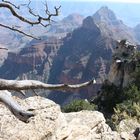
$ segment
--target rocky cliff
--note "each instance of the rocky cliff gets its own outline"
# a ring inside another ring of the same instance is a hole
[[[0,50],[1,55],[0,59],[0,63],[2,66],[0,69],[0,76],[1,78],[12,79],[20,78],[21,79],[37,79],[46,82],[49,76],[49,71],[51,67],[54,56],[56,55],[59,48],[62,45],[63,41],[63,37],[65,37],[68,32],[70,32],[82,24],[83,17],[81,15],[77,14],[73,14],[66,17],[61,21],[58,21],[58,22],[51,25],[47,32],[44,29],[44,33],[40,27],[40,29],[36,27],[33,32],[37,33],[36,36],[38,36],[38,32],[42,33],[44,35],[40,37],[42,38],[42,39],[38,41],[33,39],[34,40],[29,41],[29,42],[25,40],[21,40],[22,36],[19,35],[15,36],[16,33],[12,32],[13,31],[9,32],[5,29],[2,30],[1,35],[0,41],[0,46],[5,47],[6,47],[10,50],[6,52],[7,51]],[[5,13],[1,13],[1,20],[7,23],[6,16],[7,12]],[[9,46],[7,47],[10,43],[10,48]],[[11,18],[8,16],[7,14],[8,18]],[[1,45],[2,44],[4,44],[4,46]],[[22,49],[18,49],[18,47],[20,48]],[[11,24],[13,20],[12,19]],[[17,25],[19,24],[18,22]],[[29,27],[24,27],[27,28]]]
[[[20,121],[11,114],[11,113],[4,105],[0,104],[0,139],[3,140],[24,140],[78,140],[123,140],[135,140],[136,138],[134,134],[133,134],[135,130],[140,124],[139,124],[133,120],[122,121],[119,127],[119,132],[113,131],[111,129],[106,123],[106,121],[102,113],[101,113],[97,111],[84,111],[68,113],[62,113],[59,106],[50,100],[44,98],[38,97],[30,97],[29,99],[23,100],[16,99],[19,103],[20,104],[25,107],[26,110],[29,110],[34,112],[35,116],[31,118],[30,117],[29,123],[25,123]]]
[[[109,81],[118,87],[125,87],[129,85],[133,80],[133,77],[132,79],[133,74],[136,69],[137,65],[137,61],[138,61],[135,56],[136,56],[136,52],[137,46],[125,40],[120,40],[122,41],[119,41],[117,46],[114,52],[112,60],[112,64],[111,64],[109,73],[108,78]]]
[[[49,71],[51,67],[54,56],[56,55],[58,50],[61,45],[61,41],[58,38],[54,37],[46,37],[41,41],[42,42],[33,40],[30,44],[31,45],[27,44],[31,47],[26,47],[22,49],[18,52],[17,53],[11,52],[8,53],[8,57],[7,58],[4,62],[0,69],[0,76],[1,78],[10,79],[17,79],[15,78],[22,79],[35,79],[40,80],[46,82],[49,76]]]
[[[112,53],[116,47],[117,43],[116,39],[123,38],[125,37],[126,39],[135,40],[132,30],[122,23],[115,15],[111,10],[106,7],[102,7],[92,16],[87,17],[83,20],[82,16],[75,14],[69,16],[63,20],[61,26],[58,26],[60,22],[55,24],[55,28],[50,28],[50,32],[48,32],[48,36],[44,36],[41,41],[36,41],[34,40],[27,44],[20,52],[14,53],[9,52],[8,57],[0,69],[0,77],[8,79],[17,79],[15,78],[24,79],[35,79],[50,83],[65,83],[72,84],[84,82],[94,78],[92,77],[96,78],[98,84],[95,85],[87,89],[81,89],[83,90],[73,92],[69,91],[69,94],[63,93],[58,94],[53,92],[53,93],[49,95],[49,98],[61,104],[67,103],[76,98],[89,98],[95,95],[100,86],[100,83],[106,79],[109,71],[111,60]],[[69,33],[64,37],[68,31],[73,31]],[[52,38],[51,29],[54,34]],[[69,25],[72,25],[70,30]],[[65,25],[63,28],[63,24]]]
[[[59,50],[58,53],[53,62],[53,64],[50,72],[49,83],[78,83],[90,80],[94,77],[98,80],[99,84],[106,76],[107,71],[108,73],[109,67],[109,61],[111,57],[112,52],[116,45],[116,41],[108,37],[102,35],[101,31],[95,23],[92,17],[90,16],[85,19],[84,20],[82,26],[77,29],[75,29],[72,33],[67,35],[67,36],[64,40],[63,44]],[[67,94],[62,92],[58,95],[57,93],[53,93],[49,95],[49,98],[61,104],[65,102],[68,102],[74,98],[90,98],[94,94],[97,89],[98,86],[90,87],[89,89],[85,89],[81,91],[77,91],[71,96]]]
[[[139,24],[134,28],[135,36],[140,43],[140,24]]]
[[[49,33],[61,34],[65,34],[65,35],[70,32],[71,32],[75,29],[82,25],[82,24],[84,17],[81,15],[76,13],[72,13],[74,14],[71,14],[64,18],[60,21],[52,24],[49,30]]]
[[[101,7],[93,16],[93,18],[95,22],[101,30],[104,35],[112,38],[116,40],[126,39],[132,42],[138,42],[140,41],[136,38],[135,37],[135,33],[133,29],[134,28],[131,28],[124,24],[122,20],[118,19],[114,12],[107,7],[105,6],[103,7]]]
[[[56,37],[45,37],[40,41],[36,41],[34,40],[27,44],[25,48],[21,49],[18,53],[8,52],[8,57],[0,69],[0,77],[7,79],[34,79],[39,80],[45,82],[54,83],[70,83],[72,84],[82,82],[89,80],[94,77],[100,79],[100,77],[104,78],[108,69],[109,62],[105,60],[110,60],[113,47],[115,44],[113,40],[108,38],[102,37],[100,29],[96,26],[94,22],[92,17],[87,17],[83,22],[82,27],[77,28],[71,33],[67,34],[67,36],[63,39]],[[90,97],[92,93],[95,88],[92,87],[87,90],[83,91],[83,95],[80,95],[78,90],[75,95],[79,98],[85,98]],[[59,103],[63,103],[66,98],[61,97],[67,95],[62,93],[63,95],[59,95],[59,98],[52,94],[54,98],[59,100]],[[51,93],[49,97],[51,98]],[[72,17],[74,16],[69,16]],[[61,48],[63,49],[58,49]],[[99,75],[98,73],[99,70]]]
[[[37,37],[48,36],[56,36],[60,38],[66,36],[66,34],[72,31],[76,28],[80,26],[82,24],[83,18],[84,17],[79,14],[74,13],[70,15],[61,20],[56,21],[58,22],[53,22],[51,26],[50,24],[50,27],[46,28],[38,26],[32,27],[31,28],[28,24],[24,24],[16,19],[17,18],[12,17],[5,9],[4,11],[0,13],[0,19],[1,23],[8,25],[9,25],[9,23],[15,28],[22,30],[29,34],[35,34],[33,35]],[[1,45],[9,49],[9,50],[14,52],[15,51],[20,48],[26,47],[27,45],[25,44],[30,44],[30,42],[32,39],[33,38],[29,38],[13,31],[11,31],[8,29],[3,28],[1,27],[0,31],[1,35],[0,40],[0,45]]]
[[[47,82],[54,83],[67,83],[79,83],[93,78],[94,76],[97,80],[97,83],[100,83],[106,79],[108,74],[111,60],[112,53],[118,44],[116,40],[123,39],[128,39],[129,41],[138,42],[134,35],[133,29],[126,26],[123,22],[118,19],[114,13],[110,9],[106,7],[101,7],[95,14],[84,19],[82,26],[75,30],[70,34],[68,34],[64,41],[63,45],[58,52],[58,54],[54,60],[50,74],[49,81]],[[69,95],[62,93],[58,95],[53,92],[53,93],[49,95],[49,98],[52,99],[58,103],[64,103],[68,102],[73,99],[78,98],[89,98],[95,94],[99,88],[99,84],[95,86],[84,90],[76,91],[74,95]],[[126,74],[125,76],[126,82],[128,78]],[[110,77],[114,77],[113,73]]]

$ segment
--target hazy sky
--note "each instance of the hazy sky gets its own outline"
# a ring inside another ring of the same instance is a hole
[[[86,2],[88,1],[93,2],[100,2],[98,1],[106,2],[104,1],[111,2],[115,2],[128,3],[140,3],[140,0],[61,0],[64,1],[76,1],[74,2],[79,1],[83,2],[81,1]],[[58,0],[49,0],[52,1],[60,1]]]

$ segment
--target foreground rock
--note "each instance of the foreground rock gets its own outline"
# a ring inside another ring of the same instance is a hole
[[[97,140],[95,139],[102,140],[119,140],[123,139],[130,140],[134,140],[135,138],[132,131],[128,132],[121,132],[117,133],[117,132],[111,130],[110,127],[104,122],[106,121],[102,113],[95,111],[85,111],[69,113],[62,113],[59,106],[53,102],[47,99],[40,97],[31,97],[25,100],[20,100],[18,101],[21,106],[24,106],[26,110],[31,110],[35,113],[35,117],[31,118],[28,123],[24,123],[20,121],[11,114],[11,113],[4,105],[0,104],[0,140]]]
[[[6,106],[0,106],[0,139],[5,140],[9,140],[9,138],[12,140],[29,140],[27,139],[34,140],[38,140],[46,138],[51,138],[56,128],[57,123],[56,122],[58,118],[59,120],[59,115],[61,114],[59,106],[57,105],[53,102],[49,100],[39,97],[31,97],[33,98],[29,98],[23,101],[19,101],[19,103],[27,109],[34,110],[32,111],[36,114],[34,118],[31,118],[27,124],[20,121],[11,114],[8,109],[4,107]]]
[[[121,133],[122,137],[125,136],[131,135],[128,133],[133,133],[135,135],[136,139],[136,140],[140,140],[140,125],[134,118],[133,120],[131,119],[127,120],[122,120],[118,126],[118,128],[117,128],[120,133]]]

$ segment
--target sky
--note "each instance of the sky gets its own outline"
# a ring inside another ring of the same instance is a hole
[[[57,1],[55,2],[60,1],[65,1],[65,2],[69,1],[72,2],[70,1],[77,2],[107,2],[105,1],[109,2],[113,2],[116,3],[114,2],[125,3],[140,3],[140,0],[48,0],[51,1]],[[39,0],[33,0],[36,1],[41,1]],[[42,0],[42,1],[43,1],[44,0]]]
[[[31,0],[33,9],[36,9],[40,14],[43,10],[40,7],[44,6],[44,1],[46,1],[48,2],[49,10],[53,12],[55,12],[54,11],[53,7],[55,6],[57,7],[61,5],[60,13],[59,17],[56,17],[60,20],[70,14],[74,13],[78,13],[84,16],[84,17],[89,16],[91,16],[98,10],[103,6],[107,6],[110,9],[116,14],[117,18],[123,21],[124,21],[124,23],[132,27],[137,26],[135,25],[140,24],[140,16],[139,12],[140,6],[140,0]],[[14,2],[16,1],[19,5],[19,1],[21,1],[21,3],[26,0],[12,0],[10,1]]]
[[[111,2],[115,2],[128,3],[140,3],[140,0],[73,0],[75,1],[79,1],[88,2],[86,1],[97,2],[101,1],[104,2],[106,1]],[[67,1],[72,1],[70,0],[64,0]]]

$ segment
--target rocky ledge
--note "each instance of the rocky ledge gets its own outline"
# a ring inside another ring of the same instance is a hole
[[[134,134],[133,133],[137,127],[139,127],[140,125],[131,121],[130,126],[132,127],[128,128],[129,120],[127,120],[127,124],[125,121],[120,123],[120,130],[119,132],[113,131],[111,129],[106,123],[106,121],[102,113],[101,113],[97,111],[84,111],[69,113],[62,113],[59,105],[55,104],[53,101],[46,99],[42,97],[31,97],[24,100],[16,99],[20,105],[25,107],[26,110],[29,110],[34,112],[35,116],[31,118],[30,119],[28,123],[25,123],[20,121],[12,115],[10,111],[2,104],[0,104],[0,140],[123,140],[135,140],[136,138]]]

